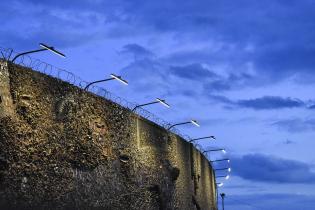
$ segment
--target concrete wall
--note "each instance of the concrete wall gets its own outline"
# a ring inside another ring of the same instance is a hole
[[[216,210],[214,176],[207,160],[193,146],[182,139],[155,124],[132,113],[126,109],[116,104],[87,92],[62,81],[20,66],[5,63],[1,61],[0,80],[0,95],[2,99],[0,103],[0,209],[160,209],[176,209],[180,210],[203,209]]]

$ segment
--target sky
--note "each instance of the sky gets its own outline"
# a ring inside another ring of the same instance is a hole
[[[164,99],[171,105],[170,109],[157,105],[148,106],[146,109],[168,122],[175,123],[195,119],[201,124],[199,128],[189,125],[178,127],[180,131],[194,138],[212,135],[216,136],[216,140],[202,140],[197,143],[204,149],[225,148],[228,153],[213,152],[207,155],[211,159],[230,158],[232,171],[229,180],[218,178],[217,182],[225,182],[219,189],[219,193],[225,192],[226,209],[231,210],[300,210],[313,210],[315,205],[315,95],[315,0],[268,0],[264,1],[238,0],[231,1],[223,0],[161,0],[157,1],[147,0],[78,0],[74,1],[2,0],[0,4],[1,12],[0,47],[13,49],[18,52],[37,49],[40,42],[46,43],[65,53],[67,58],[63,59],[48,52],[42,52],[31,56],[72,72],[87,81],[92,81],[106,78],[113,72],[129,81],[128,87],[113,81],[99,85],[116,95],[138,104],[150,102],[157,97]],[[215,168],[229,167],[226,162],[214,164]],[[226,171],[218,171],[217,175],[226,176]]]

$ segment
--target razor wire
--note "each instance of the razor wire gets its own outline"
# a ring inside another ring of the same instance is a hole
[[[0,59],[5,60],[9,60],[11,56],[12,52],[13,54],[13,49],[9,48],[4,48],[0,47]]]
[[[16,59],[14,63],[50,76],[73,85],[80,88],[80,89],[84,89],[89,83],[72,73],[64,69],[56,67],[52,65],[35,58],[33,58],[28,55],[22,55]],[[95,85],[91,85],[88,91],[96,95],[106,99],[127,109],[132,112],[133,108],[140,104],[130,102],[125,99],[114,94],[110,92],[105,89]],[[172,124],[158,117],[144,108],[140,107],[133,112],[134,113],[168,130]],[[195,149],[201,153],[199,154],[204,154],[204,149],[201,145],[196,142],[189,142],[193,139],[189,136],[180,132],[177,128],[174,127],[169,130],[173,133],[179,136],[187,142],[192,143]],[[11,61],[11,58],[18,54],[17,52],[10,48],[4,48],[0,47],[0,60]],[[205,157],[208,161],[210,166],[213,168],[210,158],[206,154]]]
[[[28,55],[22,55],[16,59],[14,63],[31,69],[45,74],[69,83],[82,89],[90,82],[85,81],[71,72],[61,68],[56,67],[40,60],[32,57]],[[139,104],[130,102],[123,98],[115,95],[105,89],[95,85],[91,85],[89,88],[89,92],[104,98],[130,110],[130,111]],[[159,125],[167,130],[172,124],[158,117],[144,108],[140,107],[133,112],[142,117]],[[19,54],[9,47],[8,49],[0,47],[0,59],[8,61],[17,54]],[[182,133],[176,128],[172,128],[171,131],[181,137],[186,141],[192,140],[189,136]]]

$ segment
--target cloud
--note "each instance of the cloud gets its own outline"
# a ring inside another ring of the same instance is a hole
[[[315,174],[311,170],[310,166],[305,163],[293,160],[289,160],[276,157],[259,154],[250,154],[240,157],[232,157],[232,166],[236,175],[248,180],[264,182],[279,183],[315,183]]]
[[[193,64],[186,65],[184,66],[171,66],[170,69],[170,73],[181,78],[196,80],[201,82],[208,78],[213,78],[217,77],[217,75],[201,65],[200,63],[195,63]]]
[[[225,205],[227,209],[232,209],[239,210],[237,209],[250,210],[295,210],[299,209],[308,210],[313,210],[315,205],[315,197],[311,195],[295,194],[294,193],[290,194],[272,193],[267,194],[259,194],[237,195],[232,195],[226,194]],[[221,204],[219,201],[219,208]]]
[[[154,42],[161,46],[169,45],[169,42],[164,42],[164,38],[168,36],[172,38],[170,47],[180,48],[175,53],[170,52],[169,59],[185,65],[196,63],[206,63],[216,66],[228,65],[229,69],[234,71],[253,70],[258,74],[255,78],[271,82],[296,75],[309,79],[314,78],[312,73],[314,69],[315,41],[314,22],[308,20],[315,19],[315,14],[312,9],[314,5],[313,1],[303,1],[293,0],[289,3],[282,1],[255,2],[248,0],[242,0],[242,7],[239,3],[228,1],[201,0],[197,3],[192,0],[185,1],[175,0],[171,2],[166,0],[144,2],[139,0],[129,1],[118,0],[114,2],[109,0],[99,1],[74,1],[62,1],[56,2],[32,0],[15,0],[11,1],[1,1],[0,5],[3,9],[0,18],[4,20],[0,32],[0,42],[3,47],[30,47],[42,40],[61,46],[77,46],[93,41],[111,39],[133,38],[141,36],[142,40],[152,41],[152,34],[155,38]],[[229,84],[222,81],[215,81],[212,86],[224,90],[229,90]],[[184,44],[187,48],[181,49]],[[298,30],[299,36],[295,36]]]
[[[23,1],[14,0],[6,3],[1,0],[0,7],[7,12],[1,12],[0,17],[3,21],[0,31],[0,44],[4,47],[11,47],[19,49],[30,49],[38,45],[38,42],[44,42],[61,47],[73,47],[82,45],[96,40],[103,39],[102,34],[104,34],[104,25],[109,25],[107,15],[84,7],[74,7],[74,5],[62,7],[58,3],[54,6],[42,2],[30,1],[25,2]],[[80,2],[76,3],[75,5],[80,5]]]
[[[188,1],[184,2],[177,0],[170,2],[169,1],[149,2],[140,6],[140,1],[134,1],[128,5],[128,13],[132,16],[133,24],[141,25],[158,33],[172,33],[180,34],[175,37],[190,37],[183,39],[193,42],[199,40],[205,43],[213,41],[220,42],[233,47],[227,48],[221,48],[214,53],[204,52],[206,54],[198,53],[198,57],[214,61],[218,60],[218,63],[224,63],[228,62],[233,64],[234,69],[238,69],[238,61],[244,63],[252,61],[256,70],[261,73],[267,76],[269,80],[274,80],[298,74],[308,74],[314,71],[315,39],[313,30],[315,23],[308,21],[315,18],[315,15],[311,8],[315,5],[310,1],[302,1],[293,0],[289,4],[283,1],[263,2],[258,3],[247,0],[242,1],[242,7],[236,2],[199,1],[197,5],[194,1]],[[189,57],[179,52],[175,57],[185,61],[183,57]],[[192,47],[191,52],[186,51],[187,55],[191,55],[198,50]],[[299,31],[300,37],[296,38],[296,31]],[[223,57],[223,60],[218,58],[215,54]],[[236,62],[231,62],[232,58],[236,58]],[[158,16],[153,16],[150,14],[161,14]],[[251,48],[245,47],[251,44]],[[305,43],[311,43],[306,46]]]
[[[292,108],[301,107],[305,106],[304,102],[298,99],[293,99],[289,97],[285,98],[280,97],[276,96],[264,96],[264,97],[252,99],[244,100],[239,100],[236,102],[236,106],[237,105],[244,108],[251,108],[256,110],[273,109]]]
[[[312,119],[305,119],[305,120],[298,118],[293,118],[295,119],[290,119],[282,120],[272,123],[272,125],[277,127],[281,130],[287,131],[291,133],[305,132],[308,131],[315,131],[315,119],[311,118]]]
[[[208,94],[208,98],[211,100],[221,103],[225,104],[227,107],[232,108],[247,108],[257,110],[273,110],[277,109],[294,108],[306,108],[306,102],[303,101],[299,99],[287,97],[285,98],[277,96],[264,96],[259,98],[249,99],[232,100],[224,96]]]
[[[123,46],[123,48],[120,52],[120,53],[125,54],[132,54],[134,56],[134,60],[138,60],[148,58],[150,58],[154,56],[153,52],[152,52],[144,47],[140,45],[134,43],[132,44],[128,44]]]
[[[307,108],[311,109],[315,109],[315,105],[312,105]]]
[[[294,144],[297,143],[291,140],[287,139],[287,140],[282,143],[286,145]]]
[[[254,85],[253,80],[255,80],[252,76],[246,73],[241,73],[237,75],[237,74],[232,73],[227,76],[228,77],[219,76],[214,80],[210,81],[206,81],[204,85],[204,90],[206,93],[224,91],[232,90],[236,88],[238,89],[246,87],[250,85],[250,86]]]

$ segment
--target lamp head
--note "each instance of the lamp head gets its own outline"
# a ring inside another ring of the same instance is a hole
[[[219,187],[222,187],[223,185],[223,183],[217,183],[218,188]]]
[[[40,47],[41,47],[54,53],[64,58],[66,57],[64,54],[54,49],[54,47],[50,47],[45,44],[41,43],[39,43]]]
[[[156,98],[156,100],[166,107],[169,108],[170,108],[170,105],[166,103],[166,101],[162,99],[158,98]]]
[[[125,80],[121,78],[123,77],[119,76],[118,76],[114,74],[110,74],[111,77],[126,85],[128,85],[128,82]]]
[[[200,127],[200,126],[196,120],[191,120],[190,122],[195,125],[195,126]]]

